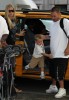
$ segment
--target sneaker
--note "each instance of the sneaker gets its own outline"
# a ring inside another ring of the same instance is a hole
[[[58,92],[55,96],[55,98],[63,98],[61,97],[66,96],[66,89],[62,88],[60,88]]]
[[[23,91],[17,88],[15,88],[15,90],[17,93],[21,93]]]
[[[41,79],[45,79],[45,75],[43,74],[41,74],[40,77]]]
[[[55,86],[51,85],[50,85],[49,89],[46,90],[46,93],[57,93],[58,91],[58,89],[56,85]]]
[[[29,65],[26,65],[25,68],[26,70],[29,69]]]

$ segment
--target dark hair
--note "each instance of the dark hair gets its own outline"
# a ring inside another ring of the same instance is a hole
[[[51,10],[51,12],[56,12],[60,13],[60,8],[58,7],[53,7]]]

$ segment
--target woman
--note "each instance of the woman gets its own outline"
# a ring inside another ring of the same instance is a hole
[[[6,39],[7,44],[11,45],[15,45],[15,42],[16,36],[24,36],[25,31],[23,29],[20,33],[19,31],[20,31],[17,26],[16,22],[17,22],[15,14],[15,10],[13,6],[10,4],[8,4],[5,9],[5,18],[8,25],[9,33],[7,40]],[[22,92],[22,90],[20,90],[14,87],[17,93],[18,92]]]
[[[19,27],[17,27],[17,20],[15,14],[15,10],[13,6],[14,5],[8,4],[5,9],[5,18],[7,22],[9,31],[10,32],[8,37],[7,40],[7,44],[15,45],[13,44],[15,44],[15,40],[16,38],[14,37],[19,36],[24,36],[25,31],[24,30],[20,31]]]

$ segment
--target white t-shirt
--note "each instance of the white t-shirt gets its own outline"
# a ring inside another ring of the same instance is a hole
[[[35,49],[34,47],[33,57],[38,58],[44,56],[40,53],[45,53],[44,45],[37,45],[35,42]]]
[[[65,57],[64,52],[67,46],[68,40],[68,39],[63,31],[60,26],[60,20],[56,22],[52,22],[52,24],[50,30],[50,45],[51,51],[53,58],[68,58],[68,56],[66,56]],[[68,36],[69,36],[69,20],[68,19],[64,19],[63,21],[64,27],[65,30]]]
[[[7,24],[5,19],[1,16],[0,17],[0,41],[2,36],[2,35],[7,34],[9,34],[9,32]]]

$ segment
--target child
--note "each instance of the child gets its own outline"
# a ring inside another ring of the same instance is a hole
[[[29,64],[25,66],[25,69],[33,68],[37,66],[37,64],[40,68],[41,70],[41,74],[40,76],[43,80],[45,78],[44,73],[44,56],[50,57],[49,56],[49,54],[46,54],[45,51],[43,41],[43,35],[42,34],[38,34],[36,35],[35,36],[35,45],[33,55],[31,60]]]

